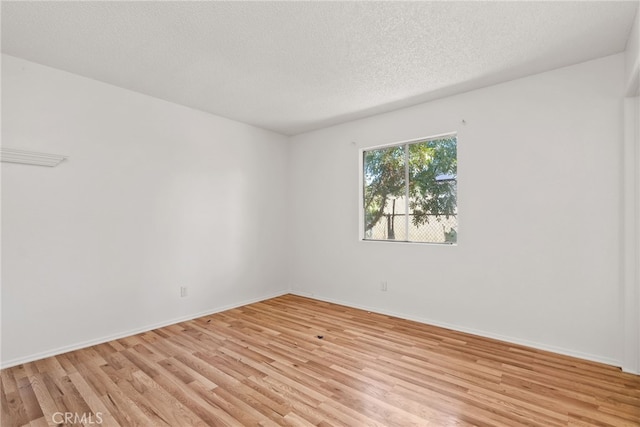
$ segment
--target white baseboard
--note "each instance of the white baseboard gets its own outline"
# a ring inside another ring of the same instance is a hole
[[[3,369],[53,356],[119,339],[182,322],[243,306],[281,296],[291,292],[287,289],[260,297],[231,304],[176,318],[130,330],[82,342],[69,345],[30,355],[1,362],[0,369]]]
[[[0,363],[0,369],[3,369],[53,356],[130,336],[182,322],[273,298],[287,294],[291,294],[377,313],[462,332],[551,352],[618,367],[622,366],[619,361],[572,350],[493,333],[421,317],[412,316],[383,309],[355,304],[349,302],[321,296],[314,293],[291,289],[287,289],[257,298],[223,306],[146,326],[99,338],[61,347]],[[634,374],[640,374],[640,372],[625,371]]]
[[[625,368],[625,366],[622,366],[622,371],[628,373],[640,376],[640,370],[632,369],[634,368]]]
[[[560,347],[553,346],[540,343],[489,332],[421,317],[412,316],[375,307],[370,307],[325,297],[309,292],[297,290],[290,290],[290,294],[301,296],[354,308],[404,319],[461,332],[467,333],[478,336],[520,345],[546,351],[590,361],[601,363],[617,367],[621,367],[621,362],[616,360]],[[639,374],[635,372],[628,372],[630,373]]]

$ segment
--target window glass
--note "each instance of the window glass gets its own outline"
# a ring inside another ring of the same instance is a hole
[[[457,243],[457,139],[455,134],[441,137],[363,151],[363,228],[365,240],[376,240],[439,243]]]

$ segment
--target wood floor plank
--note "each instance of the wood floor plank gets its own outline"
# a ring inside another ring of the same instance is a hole
[[[122,392],[118,391],[114,391],[106,394],[103,399],[108,415],[114,418],[117,423],[113,425],[130,426],[167,425],[166,424],[155,422],[150,418],[129,398]],[[102,416],[107,414],[99,414]]]
[[[56,404],[43,380],[41,376],[32,376],[31,379],[31,385],[39,406],[41,407],[42,417],[43,418],[58,411],[58,407]]]
[[[22,402],[18,391],[16,391],[5,395],[3,393],[2,406],[2,419],[0,420],[3,426],[8,425],[20,426],[29,423],[29,419],[26,408]]]
[[[194,381],[190,386],[198,395],[200,398],[208,404],[207,410],[211,412],[215,418],[215,421],[209,425],[222,426],[235,426],[240,425],[240,421],[233,417],[231,412],[225,409],[226,403],[220,404],[214,389],[209,389]]]
[[[0,371],[0,423],[3,427],[54,425],[53,413],[68,413],[93,417],[82,422],[87,425],[99,418],[103,426],[279,426],[458,426],[613,427],[640,426],[640,378],[610,366],[311,299],[290,295],[275,298]]]
[[[26,377],[20,378],[17,382],[21,399],[27,413],[27,417],[31,420],[39,418],[43,416],[42,409],[37,399],[33,389],[33,385],[34,377],[32,376],[30,377]]]
[[[78,391],[87,404],[93,416],[92,420],[97,418],[96,414],[100,414],[101,423],[104,423],[108,425],[117,425],[116,421],[110,413],[104,403],[96,393],[86,381],[82,375],[77,372],[75,372],[68,375],[74,386]]]

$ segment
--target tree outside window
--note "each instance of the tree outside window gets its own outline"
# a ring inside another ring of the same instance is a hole
[[[388,240],[414,242],[445,243],[457,243],[457,139],[455,134],[369,150],[363,151],[363,171],[364,239],[369,240]]]

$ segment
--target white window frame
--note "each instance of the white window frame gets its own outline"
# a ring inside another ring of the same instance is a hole
[[[430,245],[450,247],[458,246],[458,242],[452,243],[422,242],[403,240],[394,240],[366,239],[364,227],[365,220],[364,213],[364,153],[368,151],[405,145],[407,146],[411,144],[439,139],[454,136],[456,137],[456,145],[458,142],[458,131],[452,131],[426,137],[417,138],[390,143],[380,144],[371,146],[363,147],[358,150],[358,208],[359,212],[358,219],[358,239],[360,242],[373,243],[388,243],[418,245]],[[405,215],[405,222],[409,221],[408,215]],[[408,175],[408,168],[405,173]],[[408,204],[408,194],[406,199]],[[459,227],[459,217],[458,219],[458,229]],[[408,185],[406,191],[408,193]]]

